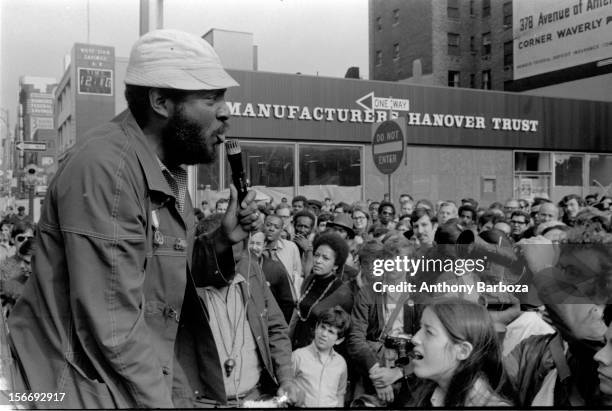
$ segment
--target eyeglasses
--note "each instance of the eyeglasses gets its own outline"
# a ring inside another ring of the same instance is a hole
[[[525,221],[511,220],[510,223],[513,224],[521,225],[528,224]]]
[[[28,236],[20,234],[15,237],[17,242],[23,242],[29,239],[33,238],[33,236]]]

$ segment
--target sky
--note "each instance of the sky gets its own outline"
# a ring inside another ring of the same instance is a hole
[[[368,79],[368,0],[164,0],[164,28],[180,29],[200,36],[212,28],[251,32],[254,36],[254,43],[258,48],[258,66],[261,71],[308,74],[342,78],[349,66],[358,66],[362,77]],[[139,0],[0,0],[0,40],[1,48],[0,65],[1,77],[0,81],[1,107],[9,110],[11,129],[14,128],[20,76],[24,75],[56,78],[58,82],[63,72],[63,61],[75,42],[114,46],[116,57],[129,57],[129,51],[139,34]]]

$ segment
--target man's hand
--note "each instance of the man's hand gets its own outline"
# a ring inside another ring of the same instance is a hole
[[[281,396],[286,395],[288,398],[288,402],[293,405],[298,406],[303,406],[305,394],[293,381],[287,381],[280,385],[276,395]]]
[[[376,392],[377,396],[380,400],[385,401],[389,404],[393,402],[394,400],[394,394],[392,386],[388,386],[384,388],[376,388]]]
[[[372,382],[376,388],[383,388],[392,385],[396,381],[403,377],[403,373],[401,368],[378,367],[370,372],[369,376]]]
[[[311,250],[312,250],[312,243],[306,238],[300,234],[296,234],[293,239],[293,240],[300,249],[304,251]]]
[[[559,248],[554,246],[550,240],[542,236],[537,236],[535,237],[522,239],[516,244],[520,249],[521,253],[525,260],[530,270],[535,274],[547,268],[553,267],[557,264],[559,257]]]
[[[232,183],[230,186],[230,198],[227,210],[222,220],[221,232],[224,238],[221,241],[225,240],[226,244],[232,245],[241,241],[247,237],[250,232],[259,229],[263,224],[263,218],[259,213],[255,199],[256,191],[249,191],[247,195],[240,205],[240,209],[238,209],[237,199],[238,195],[235,187]]]

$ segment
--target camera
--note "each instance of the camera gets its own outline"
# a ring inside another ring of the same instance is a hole
[[[390,336],[386,336],[384,340],[384,347],[392,350],[396,353],[394,364],[396,366],[403,366],[407,365],[410,361],[410,352],[413,350],[414,346],[411,335],[402,334],[394,337]]]

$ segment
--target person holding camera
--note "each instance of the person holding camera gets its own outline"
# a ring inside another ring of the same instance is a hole
[[[438,300],[424,309],[421,320],[421,327],[412,340],[414,345],[412,362],[414,373],[420,380],[413,394],[413,398],[407,405],[419,407],[497,407],[512,406],[511,402],[500,393],[505,380],[500,349],[493,323],[486,309],[482,305],[457,298],[446,298]]]
[[[382,292],[376,292],[373,287],[368,285],[361,288],[356,298],[351,317],[352,326],[348,341],[348,354],[354,361],[354,366],[362,381],[355,389],[355,406],[385,406],[400,403],[410,392],[406,381],[410,373],[407,355],[411,346],[411,337],[417,332],[420,315],[420,300],[422,293],[397,292],[389,291],[391,287]],[[399,256],[415,257],[416,253],[415,249],[405,237],[398,235],[388,239],[383,245],[382,259],[394,259]],[[405,271],[389,271],[373,280],[380,281],[387,286],[396,285],[407,280]]]

